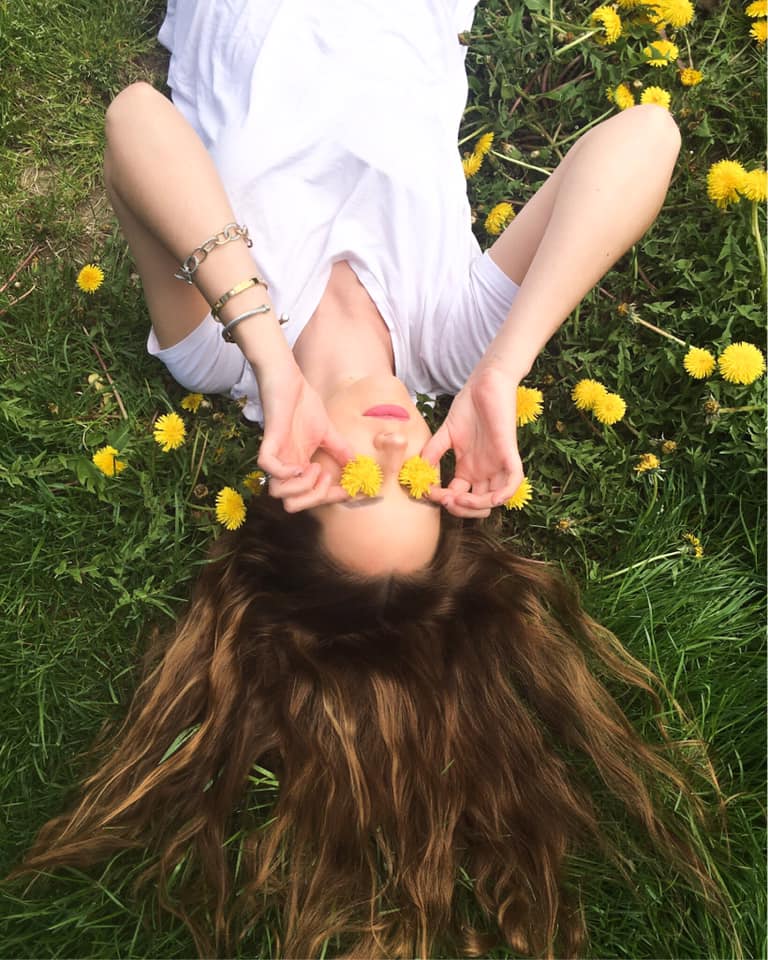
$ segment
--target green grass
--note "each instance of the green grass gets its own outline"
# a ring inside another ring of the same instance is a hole
[[[713,352],[741,339],[764,346],[764,309],[750,203],[721,212],[705,196],[708,165],[725,157],[756,167],[764,155],[765,62],[739,4],[707,5],[678,39],[682,55],[705,73],[705,83],[685,91],[670,68],[650,75],[637,53],[649,37],[647,26],[635,26],[612,48],[584,38],[591,6],[572,2],[482,0],[469,45],[470,99],[460,138],[466,151],[481,132],[494,131],[494,149],[468,187],[480,243],[490,243],[482,222],[493,205],[507,199],[518,209],[583,129],[614,108],[604,96],[607,86],[649,80],[670,89],[684,142],[668,203],[649,235],[617,265],[547,346],[527,382],[544,392],[544,415],[519,431],[521,452],[536,495],[527,510],[509,517],[508,535],[527,554],[563,563],[580,580],[588,610],[617,633],[633,653],[661,674],[691,720],[684,725],[667,709],[675,734],[705,738],[728,802],[730,854],[716,837],[704,843],[712,871],[721,874],[733,900],[735,931],[715,922],[677,878],[637,853],[634,894],[601,864],[582,858],[572,865],[582,883],[593,958],[720,958],[764,956],[765,613],[764,378],[749,386],[690,379],[682,370],[683,347],[642,325],[638,318]],[[122,716],[147,635],[178,611],[213,533],[212,493],[250,467],[259,436],[241,425],[235,405],[218,397],[194,419],[186,447],[164,457],[150,439],[152,417],[178,407],[182,392],[143,351],[148,321],[133,269],[109,214],[99,182],[104,108],[119,87],[142,76],[163,87],[163,58],[153,40],[163,9],[151,0],[111,0],[94,9],[82,0],[16,0],[0,4],[0,182],[0,288],[33,250],[35,254],[0,295],[0,529],[2,533],[0,671],[0,787],[5,825],[0,873],[14,865],[46,818],[62,810],[87,766],[80,757],[104,723]],[[0,957],[190,957],[195,950],[184,928],[129,892],[142,858],[133,853],[84,875],[71,871],[29,890],[17,885],[0,890]],[[629,414],[616,427],[602,427],[570,403],[570,388],[581,376],[593,376],[626,398]],[[106,480],[89,463],[92,452],[110,441],[130,463],[117,481]],[[75,290],[75,273],[87,260],[99,261],[108,277],[93,298]],[[648,707],[625,693],[621,702],[641,729],[652,720]],[[632,468],[646,451],[661,456],[661,471],[641,477]],[[242,945],[242,956],[272,956],[270,944],[258,934]],[[695,560],[682,534],[699,536],[705,555]]]

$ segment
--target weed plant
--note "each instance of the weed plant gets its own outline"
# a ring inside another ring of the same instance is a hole
[[[583,857],[573,863],[573,876],[582,883],[593,958],[720,958],[765,956],[764,724],[765,378],[739,385],[718,374],[695,380],[682,367],[688,345],[719,353],[741,340],[765,347],[764,207],[743,198],[721,210],[707,196],[707,171],[719,159],[739,160],[747,170],[763,166],[765,151],[765,52],[741,3],[723,0],[699,2],[692,25],[666,33],[679,47],[675,63],[649,68],[642,48],[658,35],[648,19],[620,8],[625,30],[615,43],[603,45],[589,5],[571,0],[482,0],[468,42],[469,100],[460,136],[460,151],[470,154],[483,133],[495,136],[468,188],[479,242],[491,243],[485,217],[501,201],[519,210],[582,132],[614,112],[620,83],[637,99],[651,85],[665,89],[684,143],[667,203],[656,225],[583,302],[539,357],[526,384],[542,392],[543,414],[518,432],[533,500],[506,518],[508,536],[521,551],[566,566],[580,583],[588,610],[664,678],[688,719],[680,719],[670,700],[664,718],[676,735],[705,738],[728,803],[729,838],[701,837],[702,851],[733,899],[733,928],[713,919],[677,876],[658,868],[637,838],[631,860],[636,889],[629,891],[606,865]],[[88,765],[81,755],[103,726],[122,717],[148,634],[175,617],[216,530],[215,493],[227,485],[249,495],[242,481],[255,466],[259,437],[231,400],[208,397],[195,414],[180,407],[184,393],[144,351],[148,320],[137,279],[99,183],[104,109],[119,88],[140,77],[163,87],[165,59],[154,40],[163,9],[155,0],[105,0],[95,8],[84,0],[19,0],[0,4],[0,329],[0,521],[2,532],[0,670],[0,782],[4,826],[1,872],[16,863],[44,820],[63,809]],[[0,957],[187,958],[195,951],[184,928],[130,891],[142,865],[141,854],[123,854],[87,875],[71,870],[41,885],[0,890]],[[626,401],[626,416],[610,426],[575,408],[570,391],[585,376],[599,381]],[[152,438],[152,423],[170,410],[182,414],[188,435],[183,446],[164,454]],[[77,273],[88,261],[100,264],[106,279],[91,295],[77,289]],[[108,478],[91,461],[95,451],[113,445],[126,467]],[[618,689],[616,694],[638,727],[652,729],[649,706]],[[242,956],[273,956],[267,933],[259,932],[242,945]],[[703,82],[687,88],[680,83],[679,66],[701,70]],[[658,466],[639,472],[645,454],[658,458]]]

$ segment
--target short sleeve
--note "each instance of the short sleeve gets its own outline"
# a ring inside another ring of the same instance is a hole
[[[421,347],[421,357],[439,391],[454,394],[461,389],[493,338],[503,324],[519,288],[518,284],[511,280],[492,259],[487,251],[472,260],[466,282],[457,292],[448,310],[425,329]]]

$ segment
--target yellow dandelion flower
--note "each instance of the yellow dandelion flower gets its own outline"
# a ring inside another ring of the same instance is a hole
[[[632,468],[639,474],[658,469],[660,465],[660,460],[654,453],[644,453],[641,457],[638,463]]]
[[[572,399],[579,410],[592,410],[597,401],[606,396],[608,392],[605,386],[599,382],[592,379],[582,379],[574,387],[571,394]]]
[[[740,384],[750,384],[759,378],[766,368],[765,359],[761,350],[755,345],[745,342],[733,343],[725,349],[718,359],[718,366],[721,374],[728,382]]]
[[[182,408],[196,414],[203,400],[203,394],[199,393],[189,393],[182,399],[180,404]]]
[[[632,9],[642,5],[646,5],[646,0],[617,0],[619,8],[627,10]]]
[[[683,365],[686,372],[694,379],[703,379],[711,375],[715,368],[716,363],[715,358],[711,352],[705,349],[696,347],[690,347],[683,360]]]
[[[690,24],[694,17],[695,11],[692,3],[688,0],[660,0],[660,2],[654,3],[653,6],[659,21],[669,24],[677,28],[681,28]]]
[[[695,559],[701,559],[704,552],[699,538],[691,533],[687,532],[683,534],[683,539],[689,543],[693,549]]]
[[[719,209],[724,209],[731,203],[737,203],[740,199],[739,191],[742,189],[746,175],[746,171],[740,162],[729,160],[721,160],[711,165],[707,178],[707,191],[709,199],[715,202]]]
[[[643,53],[646,58],[648,65],[657,68],[665,67],[677,59],[679,55],[679,50],[677,46],[670,41],[662,39],[653,42],[643,49]]]
[[[613,7],[607,6],[600,6],[591,13],[590,20],[593,25],[602,27],[602,35],[598,35],[596,38],[598,42],[604,45],[608,45],[613,43],[621,36],[622,30],[622,24],[621,19]]]
[[[382,470],[373,458],[363,455],[359,455],[346,464],[342,473],[340,484],[344,490],[352,496],[362,493],[364,496],[375,497],[380,491],[383,480]]]
[[[239,492],[230,487],[225,487],[216,495],[216,519],[228,530],[235,530],[242,526],[246,516],[246,510],[243,498]]]
[[[613,424],[621,420],[626,412],[626,403],[618,394],[612,393],[606,393],[605,396],[598,398],[593,408],[594,415],[601,423],[609,425]]]
[[[516,393],[516,417],[518,426],[522,426],[535,421],[541,415],[543,407],[543,394],[540,390],[523,386],[518,386]]]
[[[186,434],[184,422],[178,414],[174,412],[159,417],[155,424],[153,434],[155,441],[160,445],[163,452],[168,452],[181,446],[185,440]]]
[[[437,467],[431,464],[421,456],[416,455],[405,461],[402,466],[398,476],[399,483],[408,488],[411,498],[420,499],[428,492],[430,487],[439,482],[439,472]]]
[[[266,484],[266,476],[264,472],[260,470],[256,470],[248,473],[244,479],[243,484],[252,494],[257,496],[261,495]]]
[[[746,15],[751,18],[759,18],[768,16],[768,0],[754,0],[746,7],[745,11]]]
[[[640,104],[655,104],[669,110],[671,99],[671,95],[665,90],[657,86],[647,86],[642,93],[640,99]]]
[[[746,173],[742,185],[738,191],[747,199],[754,202],[764,202],[768,195],[768,174],[765,170],[757,169]]]
[[[679,74],[679,78],[682,85],[689,87],[695,86],[702,82],[703,78],[703,73],[700,71],[690,67],[680,69]]]
[[[615,99],[614,91],[612,87],[608,87],[605,92],[606,97],[609,102],[614,103]]]
[[[663,454],[668,455],[674,453],[677,449],[677,443],[672,440],[666,440],[661,444],[661,449]]]
[[[616,87],[613,96],[614,102],[619,109],[623,111],[635,105],[635,99],[632,93],[626,84],[622,83]]]
[[[488,132],[481,136],[476,143],[473,152],[483,158],[491,149],[494,139],[494,132]]]
[[[98,290],[102,284],[105,276],[103,271],[97,264],[87,264],[82,267],[77,276],[76,281],[77,286],[84,292],[91,294]]]
[[[515,216],[512,205],[507,202],[502,202],[495,205],[488,214],[485,220],[485,228],[486,232],[492,235],[499,235],[502,231]]]
[[[112,477],[121,472],[127,466],[126,462],[118,459],[118,450],[112,446],[106,445],[95,452],[92,457],[92,461],[99,470],[108,477]]]
[[[462,161],[465,177],[468,179],[476,175],[482,165],[483,160],[483,156],[474,152],[464,156]]]
[[[532,498],[533,494],[532,486],[527,477],[524,477],[521,483],[509,499],[505,501],[504,506],[509,510],[515,509],[519,510],[529,503]]]
[[[764,44],[768,35],[768,20],[764,19],[754,21],[750,29],[750,36],[760,44]]]

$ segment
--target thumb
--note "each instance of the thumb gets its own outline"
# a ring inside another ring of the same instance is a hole
[[[422,450],[421,455],[423,458],[433,465],[437,465],[441,458],[451,446],[451,440],[449,431],[444,423],[428,441]]]
[[[265,429],[257,460],[258,467],[280,480],[286,480],[301,475],[303,468],[297,464],[284,463],[277,454],[280,441],[278,432],[273,429],[268,429],[265,424]]]

